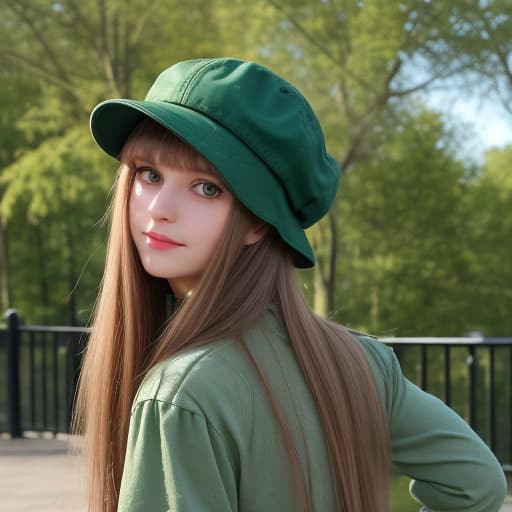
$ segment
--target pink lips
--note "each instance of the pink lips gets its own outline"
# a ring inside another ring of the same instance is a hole
[[[148,246],[154,249],[159,250],[167,250],[185,245],[179,243],[164,235],[152,231],[150,232],[143,232],[146,237],[146,242]]]

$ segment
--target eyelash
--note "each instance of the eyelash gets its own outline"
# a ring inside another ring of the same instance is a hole
[[[151,181],[145,178],[147,176],[142,176],[141,179],[145,182],[149,184],[154,184],[159,182],[161,177],[160,173],[153,168],[148,166],[136,167],[135,171],[137,175],[143,175],[145,173],[157,175],[159,179],[158,181]],[[217,198],[223,191],[221,187],[215,183],[210,181],[205,180],[201,180],[193,184],[191,187],[193,189],[201,185],[209,185],[215,187],[217,192],[214,196],[209,196],[205,194],[197,193],[202,197],[210,199]]]
[[[203,180],[198,182],[194,183],[191,188],[194,189],[199,186],[202,185],[208,185],[213,186],[216,190],[217,191],[215,195],[211,196],[204,194],[199,193],[200,196],[205,198],[212,199],[219,197],[222,193],[222,189],[216,184],[212,182]]]
[[[159,173],[154,169],[150,167],[146,166],[141,166],[143,167],[136,167],[135,171],[137,175],[141,175],[141,179],[147,183],[151,184],[156,183],[145,179],[144,173],[151,173],[159,177],[160,178],[161,177]]]

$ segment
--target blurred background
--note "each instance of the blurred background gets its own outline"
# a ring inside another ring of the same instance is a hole
[[[511,199],[512,195],[512,29],[510,0],[398,1],[289,0],[91,1],[0,0],[0,64],[0,310],[15,306],[25,322],[78,325],[88,322],[103,266],[106,227],[102,221],[117,164],[94,146],[89,133],[88,116],[99,100],[115,97],[143,98],[159,71],[182,59],[225,55],[256,60],[285,76],[300,88],[314,106],[325,130],[330,151],[339,161],[343,179],[334,210],[309,234],[320,260],[315,272],[301,273],[308,295],[318,311],[332,313],[340,322],[381,335],[460,335],[476,330],[496,337],[512,333]]]
[[[0,311],[16,308],[23,324],[82,326],[88,323],[101,277],[107,228],[104,217],[117,164],[93,145],[88,126],[89,111],[102,99],[117,97],[143,98],[159,71],[180,60],[204,57],[229,56],[261,62],[294,83],[313,105],[323,125],[330,153],[338,159],[343,179],[333,210],[308,233],[318,256],[318,267],[297,275],[314,309],[350,327],[384,337],[439,336],[512,337],[512,0],[228,0],[93,0],[0,0]],[[478,360],[479,374],[469,375],[467,350],[452,356],[450,379],[467,387],[451,390],[450,404],[463,416],[482,414],[479,431],[484,438],[501,433],[494,446],[510,462],[512,450],[510,435],[512,350],[506,345]],[[411,351],[401,359],[410,378],[428,378],[431,391],[443,393],[443,358],[430,349],[428,373]],[[402,480],[397,480],[397,502],[404,496],[403,512],[411,510]],[[468,384],[482,391],[471,406],[466,401]],[[491,394],[496,411],[493,420],[486,415]]]

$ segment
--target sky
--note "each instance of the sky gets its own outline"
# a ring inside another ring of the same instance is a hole
[[[495,147],[502,147],[508,144],[512,144],[512,115],[499,103],[498,99],[481,95],[461,95],[459,90],[436,90],[424,94],[423,98],[429,108],[442,112],[453,124],[468,124],[472,129],[473,135],[468,143],[467,151],[469,156],[481,161],[486,150]]]

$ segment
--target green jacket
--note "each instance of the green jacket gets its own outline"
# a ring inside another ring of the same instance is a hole
[[[285,512],[294,510],[291,478],[282,436],[254,368],[234,340],[222,340],[192,349],[159,364],[150,371],[138,390],[133,407],[118,510],[124,512]],[[425,393],[405,379],[392,350],[371,337],[358,336],[374,373],[389,422],[393,463],[399,471],[413,478],[411,492],[422,505],[435,512],[497,512],[503,502],[506,492],[506,484],[500,465],[487,447],[459,416],[435,397]],[[334,512],[328,457],[321,426],[314,403],[296,360],[282,323],[274,307],[270,307],[246,335],[247,343],[266,375],[298,443],[299,454],[308,453],[312,478],[313,499],[316,512]],[[299,434],[298,424],[304,430],[304,441]]]

